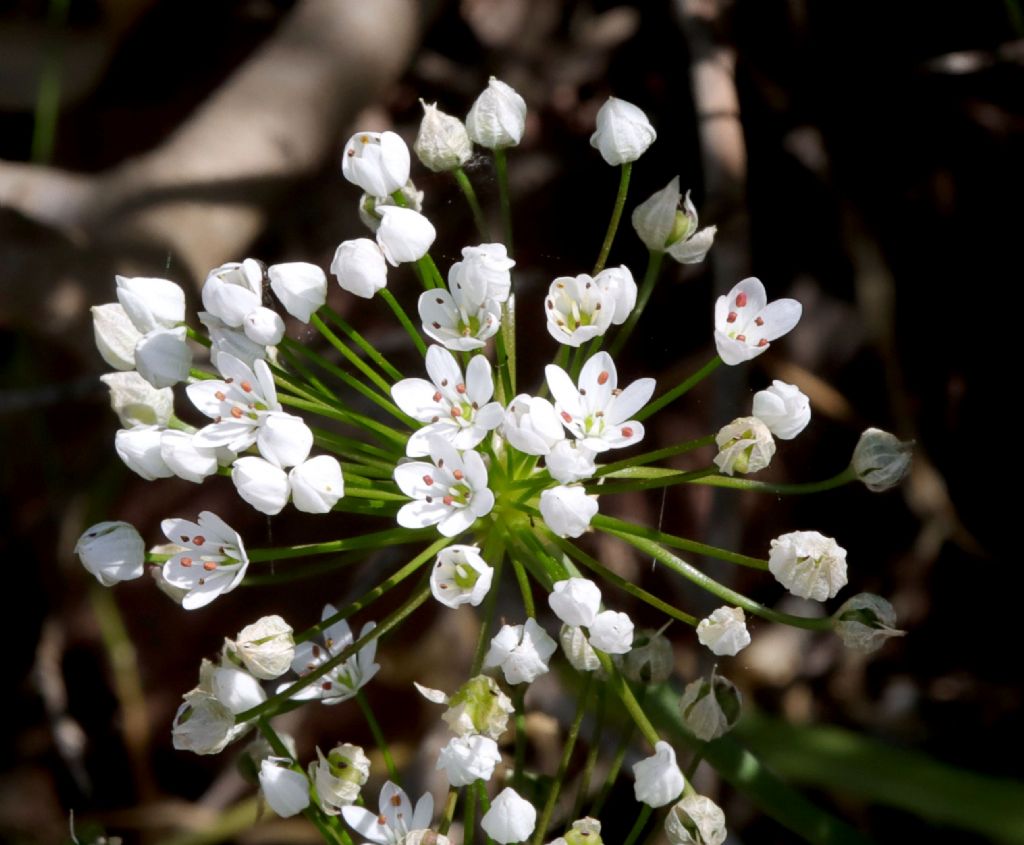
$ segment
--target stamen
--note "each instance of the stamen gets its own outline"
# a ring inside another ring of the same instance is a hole
[[[466,388],[465,384],[459,383],[461,384],[456,385],[456,392],[460,394],[466,394]]]
[[[323,690],[328,691],[332,689],[332,682],[328,681],[326,681],[321,684]]]
[[[459,481],[460,481],[464,478],[464,474],[462,470],[455,470],[453,473],[454,478]]]
[[[432,323],[432,327],[436,329],[436,330],[441,328],[441,324],[439,322],[435,321],[433,322]]]
[[[764,321],[762,317],[758,316],[755,320],[755,324],[760,327],[764,325]]]
[[[205,537],[201,535],[197,535],[192,541],[194,545],[199,546],[203,545],[205,542]]]
[[[746,342],[746,336],[742,334],[738,334],[735,339],[738,341],[742,342]]]
[[[423,482],[428,486],[433,486],[435,480],[429,474],[425,474],[422,478]]]
[[[207,561],[203,563],[203,569],[206,571],[211,572],[217,569],[217,563],[211,561]]]
[[[547,307],[550,311],[554,309],[554,305],[552,300],[548,299],[546,302]]]
[[[621,433],[623,436],[628,438],[633,436],[634,432],[631,427],[624,427],[621,429]]]
[[[610,373],[607,371],[601,371],[598,376],[597,381],[599,385],[604,385],[608,381],[610,377]]]
[[[442,388],[443,387],[445,387],[448,385],[448,381],[447,379],[443,379],[441,383]]]
[[[243,410],[239,407],[236,406],[232,408],[230,413],[232,417],[236,419],[240,419],[243,415]]]
[[[442,459],[438,459],[437,464],[438,468],[443,468],[444,464],[444,460]]]
[[[432,401],[437,402],[439,402],[442,398],[442,394],[440,391],[436,391],[433,395],[432,397]]]
[[[401,801],[400,797],[396,793],[396,795],[391,796],[390,801],[391,804],[396,807],[401,806]]]
[[[247,393],[252,392],[252,385],[247,381],[243,381],[239,384],[243,391]]]
[[[736,297],[736,306],[742,308],[747,304],[748,298],[746,292],[740,292]]]
[[[616,396],[620,395],[623,391],[621,388],[614,388],[612,391],[612,396]]]
[[[185,568],[188,568],[192,566],[193,562],[192,558],[186,557],[180,558],[180,565]]]
[[[436,296],[435,301],[438,304],[443,304],[444,302],[443,298],[437,297]]]
[[[462,410],[457,406],[451,407],[451,416],[456,419],[462,415]]]
[[[198,580],[198,585],[200,586],[204,586],[206,582],[206,578],[201,578],[199,579]]]
[[[425,497],[425,501],[429,504],[433,504],[433,497],[429,495]]]
[[[566,423],[570,423],[572,422],[572,418],[567,412],[563,411],[562,413],[561,411],[561,416]]]
[[[214,395],[216,399],[223,402],[226,398],[225,392],[217,390]]]
[[[768,345],[768,340],[764,338],[761,338],[758,342],[758,347],[764,347]]]
[[[311,649],[313,657],[316,659],[319,659],[321,655],[321,649],[319,645],[314,644]],[[312,666],[309,668],[313,668]]]
[[[188,543],[190,542],[189,537],[185,535],[181,535],[180,538],[183,543]]]
[[[445,495],[442,500],[444,505],[449,506],[453,505],[453,497],[449,495]]]
[[[730,311],[727,316],[727,323],[731,323],[735,322],[738,316],[737,312],[733,311]]]

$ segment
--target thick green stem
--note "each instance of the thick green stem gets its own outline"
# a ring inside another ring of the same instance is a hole
[[[496,532],[490,532],[484,546],[481,555],[494,569],[492,580],[492,586],[484,602],[484,608],[478,640],[470,673],[470,677],[474,677],[480,673],[483,661],[487,651],[496,608],[497,599],[500,591],[501,576],[504,558],[504,550]]]
[[[478,800],[480,804],[481,815],[485,815],[490,809],[490,801],[487,793],[486,784],[483,780],[476,780],[472,786],[475,791]],[[485,830],[485,835],[484,839],[485,845],[493,845],[492,839],[487,835]]]
[[[486,220],[469,177],[461,167],[457,167],[452,173],[470,208],[479,235],[484,243],[490,240]]]
[[[616,474],[616,478],[633,479],[617,483],[591,484],[586,486],[587,492],[608,495],[665,488],[695,482],[718,472],[717,467],[707,467],[699,470],[687,471],[664,470],[656,468],[635,467],[631,469],[621,470]]]
[[[635,723],[631,722],[624,726],[622,736],[614,754],[601,790],[587,814],[593,817],[599,817],[602,809],[613,788],[631,744],[635,729]],[[646,687],[642,687],[639,694],[638,703],[643,706],[646,691]]]
[[[413,342],[418,352],[421,356],[425,356],[426,352],[426,345],[420,336],[416,328],[402,307],[387,288],[383,288],[377,293],[389,306]]]
[[[383,757],[391,781],[400,786],[398,773],[382,730],[364,693],[360,690],[356,695],[357,702],[367,722],[376,743]]]
[[[314,399],[279,394],[278,399],[281,404],[310,412],[326,418],[333,419],[364,429],[379,440],[397,446],[403,451],[408,438],[387,426],[361,414],[354,412],[330,407]]]
[[[463,845],[472,845],[475,837],[476,819],[476,806],[477,794],[473,784],[467,787],[463,809]]]
[[[632,162],[626,162],[621,165],[618,190],[607,231],[592,273],[594,277],[604,269],[609,254],[620,222],[628,191],[632,166]]]
[[[657,280],[664,256],[664,252],[656,252],[650,251],[647,266],[639,291],[636,304],[626,321],[619,330],[610,349],[610,353],[613,357],[617,356],[632,333],[648,302]]]
[[[713,372],[723,363],[721,358],[717,355],[695,373],[675,387],[639,411],[635,416],[637,420],[642,421],[655,413],[663,407],[674,401],[682,396]]]
[[[527,736],[525,710],[525,685],[520,684],[513,688],[512,697],[515,714],[514,720],[515,734],[513,781],[513,787],[518,792],[522,792],[525,779],[525,760]]]
[[[504,148],[495,148],[493,152],[498,184],[502,222],[506,248],[509,255],[513,253],[512,218],[508,179],[507,157]]]

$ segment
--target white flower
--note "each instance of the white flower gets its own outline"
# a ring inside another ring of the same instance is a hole
[[[156,426],[137,426],[133,428],[118,430],[115,435],[115,451],[127,467],[144,479],[150,481],[160,478],[170,477],[175,474],[167,465],[161,456],[161,440],[162,430]]]
[[[430,585],[433,596],[441,603],[452,608],[465,604],[477,606],[481,603],[491,587],[493,570],[480,555],[477,547],[465,545],[452,545],[440,551],[430,575]]]
[[[424,334],[454,351],[467,351],[483,348],[487,340],[498,332],[500,325],[500,305],[492,299],[477,308],[472,307],[445,289],[432,289],[421,294],[418,300],[418,310]]]
[[[342,173],[346,179],[374,197],[385,197],[400,189],[409,179],[411,161],[408,147],[398,134],[387,131],[382,133],[370,132],[358,132],[350,138],[345,147],[342,159]]]
[[[267,269],[271,288],[289,314],[304,323],[309,323],[312,314],[326,302],[327,284],[326,276],[320,267],[306,262],[291,262],[272,265]]]
[[[763,353],[768,347],[770,342],[786,334],[794,328],[799,321],[802,313],[802,305],[794,299],[781,299],[768,303],[764,287],[758,279],[751,277],[738,282],[726,296],[719,296],[716,302],[714,316],[715,329],[714,338],[718,354],[726,365],[735,365],[751,359]]]
[[[390,389],[397,405],[406,413],[426,425],[411,435],[406,447],[408,456],[419,457],[429,454],[431,440],[438,437],[460,451],[470,449],[481,443],[487,433],[501,424],[503,413],[500,403],[490,401],[494,390],[490,364],[483,355],[474,356],[467,367],[465,378],[453,355],[441,346],[431,345],[426,354],[425,365],[431,381],[418,378],[402,379]]]
[[[779,380],[774,380],[771,387],[756,393],[753,400],[752,415],[766,424],[775,437],[785,440],[793,439],[808,425],[811,415],[809,399],[799,388]]]
[[[186,750],[198,754],[216,754],[248,729],[248,725],[236,725],[233,713],[210,692],[196,688],[183,696],[183,701],[176,713],[172,728],[172,743],[175,750]]]
[[[276,466],[283,468],[299,465],[307,459],[313,443],[313,435],[305,421],[295,415],[280,412],[266,414],[263,418],[256,440],[261,455]]]
[[[226,655],[239,661],[255,677],[262,680],[274,679],[284,674],[290,667],[294,656],[295,646],[292,627],[279,615],[269,615],[261,618],[256,622],[245,627],[240,631],[234,641],[225,638],[224,650]]]
[[[241,328],[246,315],[262,306],[263,265],[251,258],[240,263],[236,262],[227,263],[210,271],[204,283],[201,293],[204,309],[231,328]]]
[[[752,641],[746,626],[743,608],[723,606],[717,609],[698,623],[696,631],[699,642],[718,656],[734,656]]]
[[[795,531],[772,540],[769,558],[769,569],[776,579],[794,595],[819,601],[834,597],[847,582],[846,550],[839,546],[834,539],[826,537],[815,531]]]
[[[277,345],[285,335],[285,325],[283,320],[277,312],[264,306],[260,306],[245,315],[242,322],[242,326],[245,336],[255,343],[262,346]]]
[[[317,760],[310,763],[308,768],[309,776],[315,787],[321,809],[329,815],[338,815],[343,807],[354,804],[358,798],[361,786],[365,784],[369,776],[370,762],[361,747],[346,743],[335,746],[326,757],[317,746]]]
[[[713,668],[709,679],[699,678],[687,685],[679,703],[679,710],[686,728],[702,741],[709,741],[722,736],[732,729],[741,715],[742,697],[739,691],[731,681],[717,674],[717,670]]]
[[[625,322],[635,305],[638,292],[637,286],[629,269],[624,264],[617,267],[607,268],[594,277],[593,282],[606,293],[606,303],[610,300],[614,305],[614,310],[611,319],[612,324],[619,325]]]
[[[561,629],[559,638],[564,654],[569,662],[577,671],[586,672],[594,671],[600,668],[601,664],[597,655],[591,646],[584,630],[580,627],[575,626],[563,625]]]
[[[131,524],[121,521],[107,521],[92,526],[84,532],[78,540],[74,550],[84,567],[104,586],[108,587],[119,582],[140,577],[144,570],[145,545],[141,536]]]
[[[385,287],[387,283],[387,268],[383,253],[377,243],[365,238],[345,240],[339,245],[334,255],[330,269],[343,289],[362,298],[372,298],[375,292]]]
[[[871,653],[880,648],[889,638],[904,636],[906,632],[896,628],[897,618],[892,604],[881,596],[867,593],[860,593],[845,601],[832,616],[834,630],[848,648],[864,653]]]
[[[241,537],[213,512],[205,511],[199,514],[197,523],[182,519],[164,519],[160,526],[168,540],[183,547],[183,551],[177,553],[163,565],[163,576],[170,585],[188,590],[181,605],[190,610],[205,606],[220,595],[231,591],[240,583],[248,567],[248,560]]]
[[[555,444],[564,439],[564,432],[555,409],[548,400],[540,397],[532,397],[527,394],[519,394],[509,404],[508,409],[505,413],[502,431],[507,441],[518,450],[529,455],[547,455]]]
[[[221,354],[228,354],[252,369],[256,360],[271,357],[268,349],[250,339],[241,329],[230,327],[216,316],[206,311],[202,311],[197,314],[201,323],[206,327],[211,341],[210,360],[214,367],[219,367]]]
[[[196,444],[194,435],[180,430],[166,429],[160,435],[160,454],[163,461],[174,475],[197,484],[218,470],[218,460],[217,449]]]
[[[590,145],[599,150],[607,164],[614,166],[637,160],[649,147],[656,140],[657,134],[644,112],[636,106],[626,101],[614,97],[610,97],[599,109],[596,119],[596,130],[590,138]]]
[[[548,603],[555,615],[564,623],[571,626],[591,626],[600,609],[601,591],[595,582],[581,577],[574,577],[555,582],[548,597]]]
[[[344,480],[341,467],[337,459],[329,455],[320,455],[295,466],[288,475],[293,505],[300,511],[319,514],[329,513],[344,494]]]
[[[516,262],[508,257],[506,247],[499,243],[486,243],[475,246],[463,247],[462,252],[463,260],[455,263],[451,266],[448,275],[448,283],[452,294],[471,307],[478,308],[492,300],[502,304],[508,300],[511,290],[511,278],[510,271]]]
[[[563,484],[569,484],[592,477],[596,471],[595,461],[596,451],[580,445],[580,441],[566,439],[555,444],[545,459],[545,465],[551,477]]]
[[[582,442],[579,444],[600,453],[611,448],[623,448],[639,442],[644,437],[644,427],[639,421],[628,419],[648,402],[655,388],[655,380],[650,378],[637,379],[624,389],[617,388],[617,373],[612,357],[605,352],[598,352],[585,363],[580,373],[578,387],[574,385],[566,372],[556,365],[548,365],[545,370],[548,385],[555,400],[555,406],[567,430]]]
[[[382,218],[382,210],[386,207],[405,207],[421,213],[423,208],[424,191],[418,191],[411,180],[395,193],[403,198],[403,202],[398,202],[394,194],[383,197],[375,197],[366,193],[361,195],[358,205],[358,215],[361,221],[371,232],[376,233],[379,229]]]
[[[743,474],[756,472],[768,466],[776,449],[774,440],[770,431],[766,424],[756,417],[743,417],[732,421],[721,429],[715,437],[720,451],[713,460],[721,472],[730,476],[737,472]]]
[[[685,779],[676,762],[675,752],[671,745],[663,741],[658,741],[655,746],[655,753],[632,766],[635,779],[634,789],[636,800],[655,808],[661,807],[674,801],[685,788]]]
[[[420,99],[424,114],[413,147],[418,158],[432,172],[446,172],[454,170],[466,164],[472,156],[472,143],[462,121],[439,110],[435,104],[428,104]]]
[[[187,379],[189,374],[192,361],[192,354],[187,343],[185,326],[170,329],[154,329],[141,338],[135,348],[135,365],[140,375],[156,388],[167,388]]]
[[[486,148],[493,149],[519,145],[525,129],[526,104],[522,97],[510,86],[492,76],[486,89],[481,93],[473,104],[466,118],[466,127],[469,137],[476,143]]]
[[[433,799],[430,793],[425,793],[417,802],[414,809],[406,793],[394,783],[387,781],[381,789],[378,814],[361,807],[347,806],[341,808],[341,813],[346,822],[362,837],[378,845],[401,845],[411,831],[429,828],[433,813]]]
[[[483,665],[485,669],[498,667],[502,669],[508,684],[530,683],[549,670],[547,663],[557,647],[556,643],[533,618],[529,618],[524,625],[504,625],[496,636],[492,638],[490,647],[485,657]]]
[[[309,782],[305,775],[289,768],[289,758],[271,757],[262,761],[259,776],[260,787],[267,803],[278,816],[284,818],[294,816],[310,805]]]
[[[723,845],[727,837],[725,814],[711,799],[699,794],[692,794],[684,797],[672,807],[666,816],[664,824],[666,835],[671,845]]]
[[[702,262],[713,243],[717,228],[713,226],[698,230],[698,216],[688,190],[680,208],[681,194],[677,175],[664,188],[636,207],[632,216],[632,223],[637,233],[648,249],[654,252],[666,252],[679,263],[690,264]]]
[[[432,463],[415,461],[399,464],[394,471],[394,478],[401,491],[415,500],[403,506],[396,515],[399,525],[408,528],[419,528],[436,523],[441,535],[453,537],[468,529],[476,519],[489,513],[494,506],[494,494],[487,486],[488,480],[487,471],[480,453],[472,451],[461,454],[445,440],[435,437],[429,441]]]
[[[381,666],[375,662],[377,640],[373,639],[353,655],[321,676],[313,683],[294,693],[291,697],[296,700],[320,699],[326,705],[333,705],[350,699],[377,674]],[[344,619],[326,627],[321,634],[322,644],[308,641],[297,644],[291,668],[301,677],[311,672],[341,653],[355,642],[350,627]],[[322,621],[336,614],[336,608],[330,604],[325,604],[321,617]],[[361,629],[359,639],[364,637],[374,630],[376,623],[368,622]],[[277,692],[287,689],[291,684],[282,684]]]
[[[126,428],[141,425],[167,426],[173,413],[174,392],[169,388],[155,388],[135,371],[109,373],[100,376],[100,380],[109,387],[111,409],[117,414],[122,425]]]
[[[551,284],[545,302],[548,332],[559,343],[577,347],[594,338],[605,334],[616,313],[615,294],[596,284],[592,276],[581,274],[575,277],[558,277]]]
[[[875,428],[868,428],[862,433],[854,450],[851,464],[859,479],[873,492],[882,492],[900,483],[910,470],[913,448],[913,441],[900,441],[894,434]]]
[[[589,627],[590,643],[592,647],[609,654],[624,654],[629,652],[632,646],[634,630],[634,625],[626,613],[607,610],[599,613]]]
[[[491,801],[491,807],[481,820],[481,827],[490,838],[501,845],[526,841],[533,834],[536,824],[536,810],[530,802],[524,799],[511,787],[507,787]]]
[[[470,679],[450,697],[442,691],[425,687],[414,682],[417,691],[425,698],[433,703],[450,705],[442,717],[453,733],[459,736],[481,734],[496,740],[506,731],[509,715],[515,711],[511,700],[492,677],[481,674]]]
[[[436,770],[444,770],[451,787],[467,786],[478,780],[488,781],[492,777],[496,764],[501,761],[501,756],[494,738],[478,735],[453,737],[441,751],[436,766]]]
[[[135,369],[134,350],[143,333],[138,330],[123,307],[117,302],[90,307],[93,322],[94,340],[97,348],[104,361],[115,370],[127,371]]]
[[[185,298],[183,289],[172,281],[156,278],[130,277],[116,276],[117,296],[119,302],[139,332],[145,334],[156,329],[172,329],[185,321]]]
[[[385,206],[380,208],[381,222],[376,234],[377,242],[385,258],[394,266],[404,263],[417,261],[426,255],[436,236],[436,230],[425,216],[410,208]]]
[[[598,511],[597,495],[587,495],[583,488],[578,486],[559,486],[545,490],[541,493],[539,505],[542,517],[547,525],[557,536],[578,538],[586,531],[592,518]]]

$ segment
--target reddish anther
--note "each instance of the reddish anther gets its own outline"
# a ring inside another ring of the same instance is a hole
[[[180,559],[180,565],[183,567],[188,568],[192,566],[193,562],[192,558],[184,557]]]
[[[624,437],[629,438],[633,436],[634,432],[631,427],[624,427],[621,429],[621,433]]]
[[[428,486],[432,486],[434,483],[434,479],[429,474],[425,474],[422,478],[424,483]]]
[[[600,386],[606,384],[610,377],[609,371],[601,371],[598,376],[597,381]]]
[[[760,327],[764,325],[764,321],[762,317],[758,316],[755,320],[755,324]]]
[[[240,386],[244,392],[249,393],[247,392],[252,392],[252,385],[247,381],[241,381]]]
[[[230,413],[233,418],[239,419],[243,416],[243,412],[241,408],[236,406],[232,408]]]
[[[435,392],[432,397],[433,402],[438,402],[442,399],[442,395],[441,391],[435,391]]]
[[[193,541],[193,545],[200,546],[205,543],[205,537],[202,535],[196,535]]]
[[[462,416],[462,409],[456,406],[451,408],[451,416],[456,418]]]
[[[217,390],[214,395],[216,399],[223,402],[226,398],[226,394],[222,391]]]
[[[455,479],[461,481],[464,477],[464,473],[460,470],[456,470],[452,473]]]
[[[747,304],[748,298],[746,292],[740,292],[736,297],[736,306],[742,308]]]
[[[746,342],[746,336],[742,334],[740,334],[736,336],[736,340],[742,342]]]
[[[761,338],[758,342],[758,347],[764,347],[768,345],[768,340],[764,338]]]
[[[203,563],[203,570],[210,572],[214,571],[217,567],[217,563],[212,561],[207,561]]]
[[[731,323],[735,322],[738,316],[736,311],[730,311],[727,316],[727,323]]]
[[[465,384],[459,383],[461,384],[456,385],[456,392],[460,394],[466,394],[466,388]]]
[[[562,419],[567,423],[572,423],[572,417],[567,412],[563,411],[561,414]]]
[[[451,506],[454,501],[452,496],[448,495],[443,497],[443,504],[447,506]]]

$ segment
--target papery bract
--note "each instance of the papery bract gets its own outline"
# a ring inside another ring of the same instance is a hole
[[[465,126],[461,120],[443,112],[434,104],[429,104],[420,99],[424,112],[413,148],[420,161],[432,172],[447,172],[463,166],[472,158],[472,144]]]

